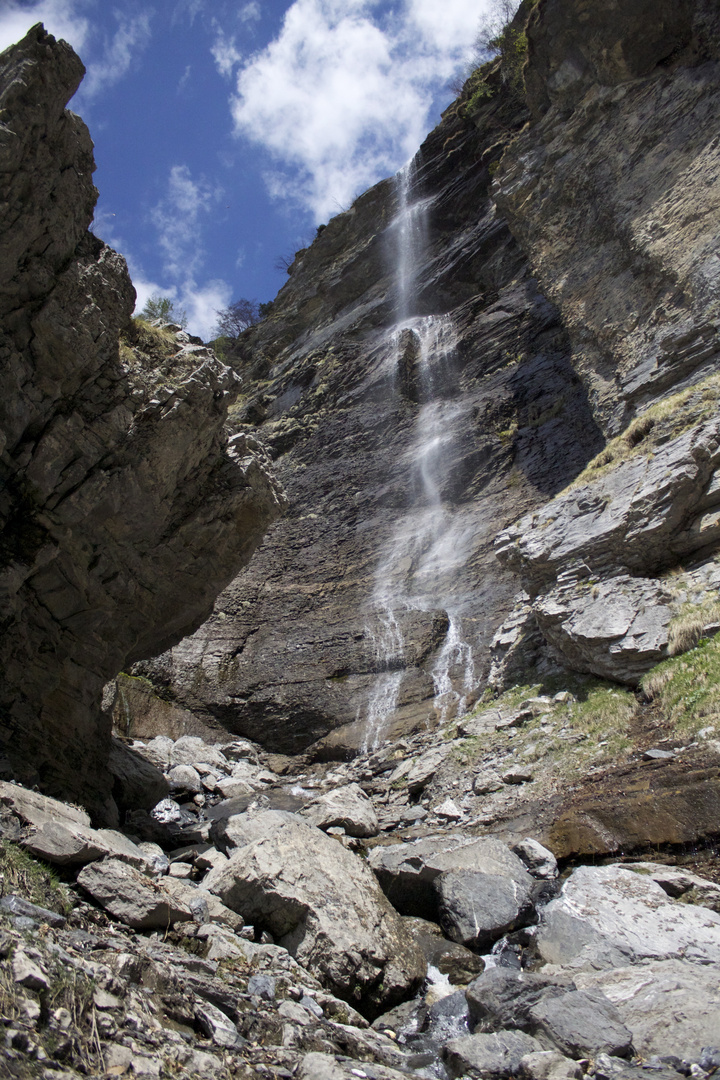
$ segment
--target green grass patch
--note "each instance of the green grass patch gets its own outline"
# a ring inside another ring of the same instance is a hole
[[[659,705],[679,734],[693,735],[702,728],[720,721],[720,636],[716,635],[708,640],[700,640],[695,647],[678,656],[674,656],[656,666],[642,679],[641,686],[647,698]]]
[[[13,842],[2,839],[0,843],[0,895],[16,894],[35,904],[65,915],[69,914],[73,906],[67,889],[60,882],[55,872],[43,863],[35,859]]]
[[[716,413],[720,399],[720,375],[715,374],[696,386],[667,397],[633,420],[623,433],[611,440],[605,447],[568,486],[564,491],[569,491],[581,485],[590,483],[606,475],[618,465],[635,456],[653,454],[657,446],[679,436],[692,427],[702,423]]]

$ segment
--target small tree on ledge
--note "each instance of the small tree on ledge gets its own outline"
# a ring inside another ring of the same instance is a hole
[[[164,323],[173,323],[179,325],[183,328],[187,327],[188,317],[186,311],[180,308],[176,308],[174,301],[168,297],[164,297],[154,293],[146,302],[144,307],[139,316],[148,321],[157,320]]]
[[[262,316],[261,307],[265,305],[259,305],[257,301],[241,298],[224,309],[217,310],[218,321],[215,328],[215,333],[218,337],[223,336],[234,340],[245,330],[259,322]]]

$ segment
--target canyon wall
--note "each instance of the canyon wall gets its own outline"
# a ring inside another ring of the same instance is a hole
[[[241,338],[235,362],[247,381],[233,420],[265,441],[290,496],[290,513],[273,528],[257,558],[222,595],[210,620],[194,635],[143,668],[168,699],[278,750],[338,756],[468,707],[481,691],[568,667],[633,684],[668,652],[671,620],[688,600],[701,609],[718,585],[711,556],[720,537],[714,475],[718,450],[716,415],[718,154],[712,119],[718,109],[717,14],[708,2],[592,6],[580,0],[543,0],[523,6],[514,26],[519,34],[529,14],[524,84],[511,51],[475,75],[420,150],[409,172],[372,188],[322,230],[309,248],[298,253],[268,319]],[[682,577],[671,591],[660,578],[671,568]]]
[[[66,43],[56,41],[39,26],[0,56],[0,357],[1,541],[0,744],[11,774],[47,791],[84,802],[99,819],[116,817],[109,766],[110,722],[99,713],[103,684],[124,666],[163,649],[197,627],[209,613],[215,596],[251,555],[270,522],[278,515],[282,498],[264,456],[251,438],[241,435],[228,442],[225,426],[228,406],[238,391],[238,376],[187,334],[157,336],[158,350],[131,335],[130,317],[136,297],[123,258],[88,231],[95,203],[92,144],[85,124],[64,106],[80,84],[85,68]],[[120,332],[130,333],[121,350]]]

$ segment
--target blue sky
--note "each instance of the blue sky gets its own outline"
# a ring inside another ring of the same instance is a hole
[[[99,194],[94,231],[126,256],[141,305],[153,291],[173,298],[188,312],[190,329],[206,338],[212,336],[216,310],[241,297],[265,301],[273,298],[286,276],[275,264],[312,239],[316,226],[349,205],[356,194],[394,172],[411,156],[453,96],[447,85],[464,69],[487,0],[121,0],[0,0],[0,50],[17,40],[37,21],[73,45],[89,71],[71,106],[88,123],[95,145]]]

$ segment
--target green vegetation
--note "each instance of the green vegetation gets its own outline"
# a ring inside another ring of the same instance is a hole
[[[651,455],[657,446],[679,436],[692,427],[708,419],[716,413],[720,399],[720,375],[714,374],[697,386],[682,391],[661,401],[633,420],[623,433],[611,440],[605,447],[568,486],[567,491],[584,484],[590,483],[608,473],[619,464],[641,454]]]
[[[706,633],[706,628],[711,625],[720,623],[720,603],[716,600],[708,600],[700,604],[685,603],[679,613],[671,620],[668,630],[669,643],[668,650],[670,656],[676,656],[695,648]]]
[[[33,858],[17,845],[7,840],[0,840],[0,895],[16,894],[29,901],[45,908],[67,915],[72,908],[72,904],[66,888],[58,880],[57,876],[49,867]]]
[[[720,723],[720,636],[716,635],[710,639],[700,639],[695,647],[679,656],[674,656],[656,666],[642,679],[641,686],[647,698],[659,705],[676,730],[683,735],[693,735],[703,728]]]
[[[187,327],[188,317],[186,311],[176,306],[175,302],[170,297],[164,297],[158,294],[153,294],[146,302],[140,316],[147,321],[158,320],[164,323],[173,323],[183,328]]]

